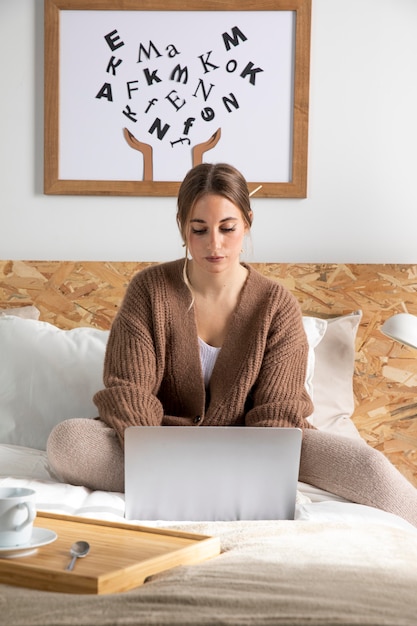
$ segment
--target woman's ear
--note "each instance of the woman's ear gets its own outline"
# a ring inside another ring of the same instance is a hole
[[[248,217],[250,221],[250,226],[252,226],[253,222],[253,212],[251,209],[248,214]],[[250,230],[250,228],[246,223],[246,230]]]

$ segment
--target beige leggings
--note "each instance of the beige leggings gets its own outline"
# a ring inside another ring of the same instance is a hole
[[[417,527],[417,490],[387,459],[383,454],[367,445],[364,441],[327,433],[315,430],[305,430],[303,440],[299,477],[300,481],[313,485],[354,502],[374,507],[398,515]],[[124,456],[114,430],[108,427],[101,420],[85,419],[71,419],[58,424],[51,433],[47,445],[47,452],[50,465],[60,479],[72,484],[85,486],[95,490],[124,492]]]

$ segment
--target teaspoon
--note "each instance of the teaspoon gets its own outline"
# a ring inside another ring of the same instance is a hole
[[[68,565],[67,564],[66,570],[70,571],[73,569],[76,559],[84,557],[89,553],[90,547],[89,543],[85,541],[77,541],[71,546],[70,553],[72,558]]]

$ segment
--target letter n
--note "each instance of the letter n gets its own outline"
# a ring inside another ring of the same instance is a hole
[[[152,134],[156,131],[158,139],[162,140],[168,130],[169,130],[170,126],[166,123],[162,129],[161,125],[161,121],[160,118],[156,118],[154,122],[150,128],[148,132]]]

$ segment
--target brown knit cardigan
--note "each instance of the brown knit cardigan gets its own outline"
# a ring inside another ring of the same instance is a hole
[[[127,290],[124,300],[111,328],[104,365],[104,388],[93,397],[102,420],[116,431],[122,446],[124,430],[129,425],[173,425],[310,427],[306,417],[312,413],[313,406],[304,386],[308,351],[308,346],[299,306],[293,295],[280,284],[263,276],[248,265],[248,276],[229,326],[226,339],[219,353],[211,378],[209,390],[205,389],[200,359],[194,308],[190,308],[191,294],[182,277],[184,259],[145,268],[133,278]]]

